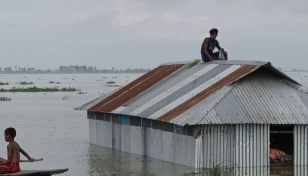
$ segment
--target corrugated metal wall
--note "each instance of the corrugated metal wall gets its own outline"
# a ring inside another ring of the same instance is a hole
[[[197,169],[202,168],[204,167],[203,164],[204,160],[203,147],[203,138],[204,137],[200,136],[196,139],[195,143],[196,141],[195,150],[195,166],[194,166],[197,170],[196,171],[196,172],[200,171]]]
[[[142,155],[166,161],[191,167],[195,167],[195,139],[193,136],[185,135],[147,127],[128,125],[129,121],[134,121],[126,116],[122,116],[122,121],[116,121],[118,116],[113,115],[111,121],[93,119],[89,119],[89,127],[90,143],[105,147],[111,148],[122,151],[135,154]],[[105,117],[109,117],[106,114]],[[94,118],[98,118],[96,115]]]
[[[307,167],[308,163],[308,125],[295,125],[294,128],[294,166],[306,165]],[[306,174],[307,176],[307,173]]]
[[[195,168],[213,168],[220,167],[234,169],[233,175],[252,175],[256,176],[263,175],[269,175],[269,138],[270,130],[269,125],[258,125],[244,124],[242,125],[203,125],[200,129],[202,135],[196,138],[196,145]],[[198,134],[198,130],[195,129],[195,134]]]
[[[235,141],[236,143],[235,136],[235,125],[205,125],[201,127],[203,132],[203,147],[199,149],[204,151],[199,151],[197,152],[201,154],[199,155],[203,155],[202,160],[197,161],[199,162],[199,168],[205,167],[206,168],[211,168],[219,166],[224,166],[231,167],[235,166],[234,160],[235,148]]]
[[[242,125],[236,125],[236,152],[235,162],[238,168],[239,167],[248,167],[269,166],[270,162],[269,161],[269,144],[270,130],[269,125],[246,124]]]
[[[236,125],[236,141],[235,158],[235,162],[237,167],[235,171],[235,175],[238,176],[250,175],[251,176],[258,176],[262,175],[266,176],[270,174],[269,146],[270,130],[270,125],[246,124],[242,125]]]
[[[244,124],[242,125],[205,125],[201,127],[201,129],[203,136],[203,140],[200,140],[201,137],[197,138],[196,143],[196,168],[212,168],[218,165],[222,166],[233,167],[233,166],[240,167],[269,167],[269,125],[260,125]]]

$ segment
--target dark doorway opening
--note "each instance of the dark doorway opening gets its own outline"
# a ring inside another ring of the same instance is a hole
[[[288,175],[294,175],[293,163],[294,145],[293,128],[295,128],[291,125],[271,125],[270,128],[270,174],[273,175],[284,175],[288,172]]]
[[[289,155],[293,156],[293,152],[294,144],[293,146],[294,141],[293,134],[293,126],[289,125],[287,126],[270,126],[270,148],[273,149],[277,149],[282,151]]]

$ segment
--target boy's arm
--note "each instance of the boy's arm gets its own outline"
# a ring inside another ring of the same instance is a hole
[[[20,147],[20,151],[26,158],[27,156],[28,160],[33,161],[36,159],[30,157],[20,146],[19,149]]]
[[[8,145],[7,148],[7,158],[8,156],[7,160],[4,160],[4,161],[0,163],[0,165],[2,165],[6,164],[11,163],[12,159],[12,148],[14,148],[10,145]]]
[[[223,47],[222,49],[221,46],[219,44],[218,40],[217,42],[218,42],[216,47],[217,47],[218,50],[220,50],[224,51]]]

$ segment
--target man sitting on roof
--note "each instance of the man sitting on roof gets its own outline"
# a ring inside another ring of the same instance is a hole
[[[215,47],[222,52],[225,60],[227,60],[227,53],[224,49],[220,47],[219,43],[216,39],[216,38],[218,34],[218,30],[215,28],[214,28],[209,31],[210,35],[210,37],[205,38],[202,44],[201,48],[201,52],[202,60],[205,62],[217,60],[222,60],[222,58],[219,58],[219,52],[212,53],[214,52]]]

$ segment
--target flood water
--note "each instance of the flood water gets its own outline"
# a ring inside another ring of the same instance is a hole
[[[9,97],[12,101],[0,101],[0,131],[4,131],[8,127],[15,127],[17,131],[16,140],[20,145],[31,157],[38,158],[44,158],[44,161],[29,163],[21,163],[21,169],[50,169],[69,168],[69,171],[61,175],[78,176],[121,175],[182,175],[195,171],[191,168],[137,155],[117,151],[89,144],[89,126],[85,111],[78,111],[73,109],[96,98],[117,88],[118,87],[108,87],[107,82],[112,81],[116,85],[123,86],[142,75],[140,74],[0,74],[0,82],[8,82],[9,85],[0,86],[0,88],[25,87],[29,86],[46,87],[73,87],[81,90],[81,95],[77,92],[19,93],[0,93],[0,97]],[[308,88],[308,72],[289,72],[285,73]],[[0,156],[6,158],[6,143],[3,138],[0,142]],[[33,82],[33,85],[20,85],[19,82]]]
[[[119,87],[108,87],[107,82],[114,82],[115,85],[122,86],[142,75],[140,74],[0,74],[0,82],[9,83],[9,85],[0,86],[0,88],[25,87],[29,86],[46,87],[50,87],[59,86],[59,88],[66,87],[73,87],[81,90],[82,94],[78,94],[78,92],[18,93],[0,93],[0,97],[9,97],[12,101],[0,101],[0,131],[4,131],[8,127],[12,127],[16,128],[17,132],[16,140],[21,146],[31,157],[44,159],[44,161],[32,163],[21,163],[21,169],[48,169],[69,168],[69,171],[62,175],[78,176],[97,175],[180,175],[191,172],[192,168],[172,164],[153,159],[96,146],[89,144],[89,125],[85,111],[74,110],[74,108],[98,97],[103,94],[111,91]],[[0,141],[0,156],[6,158],[6,143],[3,138]],[[27,85],[20,85],[20,82],[32,82],[35,84]]]

